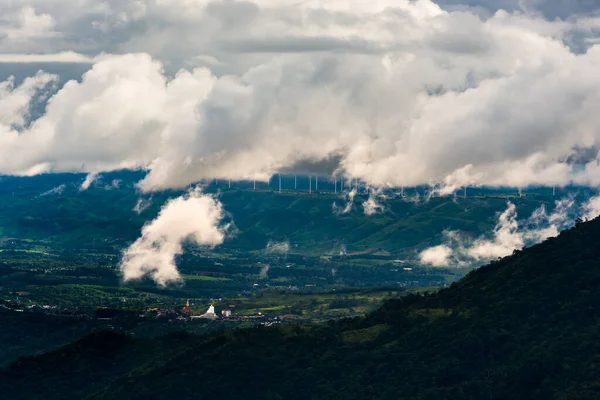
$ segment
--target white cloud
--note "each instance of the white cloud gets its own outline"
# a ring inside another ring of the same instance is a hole
[[[61,52],[54,54],[0,54],[0,63],[16,63],[20,64],[29,63],[77,63],[90,64],[94,62],[94,58],[73,52]]]
[[[600,46],[592,45],[600,29],[600,17],[589,15],[551,21],[534,12],[497,12],[484,17],[469,10],[449,12],[429,0],[333,1],[225,1],[197,0],[80,2],[27,0],[18,5],[0,5],[0,15],[26,15],[28,31],[17,48],[6,40],[0,42],[0,59],[44,61],[94,62],[81,81],[70,81],[50,99],[44,115],[20,133],[9,122],[0,127],[0,173],[24,174],[39,171],[72,171],[85,164],[87,173],[126,168],[149,168],[149,174],[139,185],[145,191],[179,187],[208,178],[265,180],[277,171],[307,162],[316,164],[333,159],[339,163],[337,172],[375,186],[409,186],[434,182],[442,195],[467,185],[600,184],[599,156],[594,153],[579,170],[566,161],[579,149],[600,148],[600,121],[596,116],[600,101],[600,78],[596,71],[600,58]],[[0,111],[0,120],[24,118],[21,110]],[[569,45],[580,35],[589,43],[576,51]],[[17,28],[8,17],[0,22],[2,32]]]
[[[161,65],[144,55],[128,55],[119,57],[108,57],[95,65],[84,77],[82,82],[69,81],[48,103],[45,115],[36,121],[19,135],[7,128],[7,144],[0,147],[0,173],[10,173],[25,170],[32,165],[47,164],[54,171],[68,171],[79,170],[84,163],[87,172],[98,172],[124,168],[148,165],[162,155],[169,155],[169,143],[185,139],[182,135],[190,135],[190,130],[185,127],[195,123],[194,105],[202,98],[202,87],[210,87],[211,76],[205,69],[182,73],[168,83],[161,73]]]
[[[290,245],[288,241],[278,242],[274,242],[276,241],[269,240],[269,241],[266,247],[265,252],[267,254],[285,254],[289,253]]]
[[[152,202],[152,198],[147,199],[139,198],[136,204],[132,210],[135,212],[139,215],[149,207],[151,206]]]
[[[54,32],[55,21],[51,14],[44,13],[37,13],[33,7],[29,6],[25,6],[16,11],[14,14],[5,15],[4,19],[4,23],[0,24],[0,35],[4,35],[7,40],[15,42],[22,42],[30,39],[45,38],[58,35],[58,32]]]
[[[523,234],[519,230],[519,225],[517,219],[516,207],[513,203],[509,203],[508,207],[499,217],[498,222],[494,230],[493,239],[480,239],[475,241],[466,251],[466,255],[470,258],[476,261],[485,260],[506,256],[512,253],[516,249],[522,248],[525,244]]]
[[[199,190],[190,191],[187,195],[172,200],[164,205],[156,219],[143,227],[141,237],[123,252],[123,257],[120,267],[125,281],[139,279],[147,275],[162,286],[181,279],[175,261],[175,257],[182,253],[182,244],[187,240],[205,246],[217,246],[223,242],[227,227],[222,225],[223,212],[221,203],[213,197],[202,194]]]
[[[377,189],[370,188],[369,192],[369,196],[367,200],[362,203],[363,209],[365,215],[373,215],[377,213],[385,210],[384,206],[378,202],[377,197],[383,197],[382,191]]]
[[[448,266],[450,262],[450,259],[454,251],[449,247],[445,245],[439,245],[437,246],[431,247],[423,251],[419,255],[419,259],[422,264],[431,265],[431,266],[440,267]]]
[[[333,212],[336,214],[345,214],[349,213],[352,209],[354,202],[354,198],[357,193],[357,188],[353,188],[349,191],[344,193],[340,196],[345,203],[343,206],[338,206],[335,201],[332,205]]]
[[[490,237],[481,237],[474,240],[468,240],[452,231],[444,232],[445,244],[425,249],[419,255],[420,263],[436,266],[471,265],[510,255],[513,251],[558,235],[560,231],[573,225],[575,212],[579,209],[587,210],[590,206],[590,201],[578,206],[572,197],[566,197],[555,202],[555,207],[549,215],[543,205],[535,210],[529,218],[519,221],[515,205],[509,202],[505,211],[498,216],[498,221]]]
[[[584,213],[583,216],[586,219],[593,219],[599,216],[600,216],[600,196],[595,196],[591,198],[590,198],[583,208]]]
[[[57,76],[45,73],[41,71],[34,76],[27,78],[18,86],[15,86],[15,81],[12,77],[5,81],[0,83],[0,144],[10,147],[12,143],[16,143],[19,139],[16,135],[16,130],[21,130],[24,126],[30,110],[32,100],[51,84],[56,81]]]
[[[37,197],[43,197],[51,195],[62,195],[62,194],[66,188],[66,184],[62,184],[52,189],[42,193]]]
[[[89,173],[84,180],[80,186],[79,190],[82,191],[86,191],[91,185],[93,183],[98,179],[98,173]]]
[[[563,0],[559,1],[553,0],[434,0],[443,7],[450,9],[463,9],[470,7],[480,10],[484,10],[488,13],[492,13],[500,9],[523,12],[529,15],[537,15],[541,14],[545,15],[548,19],[561,18],[565,19],[573,15],[597,12],[600,8],[600,4],[592,0]]]

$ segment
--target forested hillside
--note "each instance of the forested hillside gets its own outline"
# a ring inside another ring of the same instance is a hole
[[[365,215],[363,204],[370,197],[363,186],[346,214],[338,211],[348,205],[348,199],[335,190],[332,184],[321,183],[321,191],[309,193],[305,182],[299,178],[299,190],[294,190],[293,176],[281,194],[266,183],[260,183],[255,192],[248,182],[234,182],[231,189],[225,181],[205,185],[205,192],[217,194],[233,224],[226,242],[219,248],[237,252],[263,251],[269,241],[289,243],[291,253],[309,255],[329,253],[338,254],[343,247],[349,252],[371,249],[382,249],[399,257],[413,258],[423,248],[440,242],[444,229],[456,230],[474,238],[490,233],[497,221],[497,214],[505,210],[509,199],[514,202],[521,217],[526,218],[542,204],[550,212],[559,196],[577,195],[582,202],[588,195],[586,188],[566,188],[554,198],[548,188],[533,189],[521,198],[514,190],[470,189],[467,198],[438,197],[424,201],[429,188],[411,188],[404,191],[406,197],[390,192],[376,199],[381,207],[374,215]],[[144,175],[140,172],[103,173],[86,191],[79,191],[85,174],[51,174],[34,177],[0,177],[0,243],[14,241],[20,247],[27,245],[54,249],[85,249],[120,252],[127,244],[138,238],[143,225],[153,219],[167,200],[181,195],[183,191],[168,191],[144,194],[134,186]]]
[[[363,318],[336,321],[322,327],[281,326],[270,328],[260,327],[202,336],[183,333],[155,339],[139,339],[116,333],[98,333],[48,354],[21,359],[0,375],[0,390],[11,399],[109,399],[183,398],[196,399],[479,399],[597,399],[600,389],[600,219],[576,226],[554,238],[474,271],[447,289],[428,295],[413,295],[387,302],[377,311]]]

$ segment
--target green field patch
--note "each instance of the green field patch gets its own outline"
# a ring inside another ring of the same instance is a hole
[[[12,249],[8,250],[4,249],[0,249],[0,253],[5,252],[11,251],[12,252],[17,252],[35,254],[39,254],[43,255],[50,256],[51,254],[47,252],[39,250],[25,249]]]
[[[262,311],[275,311],[282,310],[288,308],[288,306],[282,305],[278,306],[276,306],[260,308],[259,310]]]
[[[230,281],[233,279],[229,278],[221,277],[217,277],[205,275],[183,275],[184,280],[191,280],[212,281]]]

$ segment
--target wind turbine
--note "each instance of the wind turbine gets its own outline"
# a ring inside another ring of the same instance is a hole
[[[309,175],[309,193],[312,193],[312,176]]]

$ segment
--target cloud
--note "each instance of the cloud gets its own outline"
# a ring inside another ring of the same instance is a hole
[[[583,218],[588,219],[593,219],[599,216],[600,216],[600,196],[595,196],[591,198],[590,198],[583,208]]]
[[[342,207],[338,206],[335,201],[332,206],[334,214],[345,214],[349,213],[352,209],[354,201],[354,197],[355,197],[358,189],[354,188],[349,191],[342,194],[341,197],[346,203]]]
[[[561,18],[565,19],[577,14],[588,14],[600,11],[600,4],[594,1],[584,0],[563,0],[559,1],[553,0],[435,0],[437,4],[448,9],[460,9],[473,8],[491,14],[501,9],[511,11],[523,12],[530,15],[543,14],[547,19]]]
[[[62,194],[66,188],[66,184],[62,184],[52,189],[42,193],[37,197],[43,197],[51,195],[62,195]]]
[[[45,73],[41,71],[34,76],[27,78],[18,86],[15,85],[15,81],[12,77],[3,82],[0,82],[0,143],[8,147],[19,141],[18,132],[25,127],[31,108],[33,101],[43,93],[43,91],[56,82],[57,76]]]
[[[84,163],[88,173],[127,168],[145,168],[150,172],[138,187],[145,191],[180,188],[208,178],[267,180],[272,174],[298,166],[327,165],[327,170],[376,186],[410,186],[436,183],[443,195],[466,185],[519,186],[535,185],[600,184],[599,158],[597,150],[582,166],[571,161],[578,149],[598,149],[600,138],[596,111],[600,103],[600,79],[596,71],[600,56],[600,46],[593,45],[600,34],[600,18],[590,13],[553,21],[536,12],[523,12],[523,4],[497,3],[486,16],[464,7],[459,11],[444,9],[429,0],[385,0],[373,2],[164,0],[159,2],[117,1],[72,3],[58,0],[51,7],[42,0],[27,0],[18,5],[1,5],[0,15],[15,16],[1,21],[3,32],[29,25],[18,47],[0,40],[0,54],[50,54],[94,64],[79,81],[69,81],[46,103],[43,115],[20,132],[8,123],[0,127],[0,174],[23,174],[38,171],[73,171]],[[11,119],[25,119],[23,109],[7,113]],[[13,24],[24,11],[32,22]],[[537,1],[526,4],[536,10],[551,3]]]
[[[105,189],[110,190],[119,188],[122,182],[120,179],[113,179],[110,184],[105,186]]]
[[[259,273],[259,276],[262,277],[267,277],[267,274],[270,268],[271,267],[267,264],[262,267]]]
[[[222,224],[223,212],[221,203],[213,197],[202,193],[198,190],[193,190],[186,195],[169,201],[164,205],[159,214],[155,219],[143,227],[141,237],[124,251],[120,267],[124,281],[140,279],[148,274],[157,284],[164,286],[168,283],[181,280],[175,261],[175,257],[183,252],[182,245],[186,240],[200,245],[213,247],[223,243],[227,226]]]
[[[99,175],[98,173],[89,173],[86,177],[84,181],[82,183],[79,188],[79,191],[86,191],[91,185],[94,182],[98,179]]]
[[[161,73],[161,66],[145,55],[129,55],[120,57],[109,57],[100,62],[84,75],[82,82],[70,81],[54,95],[46,107],[46,113],[18,136],[7,127],[9,137],[14,136],[13,140],[0,148],[0,173],[11,173],[29,168],[31,165],[48,164],[53,171],[66,171],[79,170],[83,163],[87,172],[97,172],[148,165],[160,155],[160,148],[168,152],[168,142],[163,148],[159,142],[178,139],[176,130],[195,120],[193,106],[199,99],[201,86],[210,84],[210,74],[200,69],[191,73],[183,72],[169,83]],[[186,102],[186,93],[193,97]]]
[[[136,204],[132,210],[135,212],[139,215],[149,207],[151,206],[152,202],[152,198],[147,199],[139,198]]]
[[[20,64],[31,63],[77,63],[90,64],[94,62],[93,58],[73,52],[61,52],[54,54],[0,54],[0,63],[16,63]]]
[[[59,33],[54,31],[55,21],[52,15],[45,13],[37,13],[33,7],[29,6],[24,6],[14,13],[10,18],[6,18],[5,23],[0,25],[0,35],[4,36],[6,40],[14,42],[22,42],[30,39],[45,38],[58,35]]]
[[[290,246],[288,241],[281,242],[277,242],[270,240],[267,245],[265,251],[266,254],[286,254],[289,252]]]
[[[449,247],[445,245],[439,245],[427,249],[423,251],[419,254],[419,259],[422,264],[430,265],[437,267],[448,266],[450,262],[450,258],[454,251]]]
[[[362,203],[363,209],[365,215],[372,215],[385,210],[385,207],[377,201],[377,197],[382,197],[382,191],[380,190],[370,188],[369,192],[369,196],[367,200]]]
[[[491,259],[506,256],[512,253],[515,249],[519,249],[523,247],[525,243],[523,233],[519,231],[519,225],[517,221],[517,214],[515,204],[509,203],[507,209],[499,216],[497,225],[494,230],[492,239],[478,239],[469,247],[464,251],[467,256],[475,261]]]
[[[513,251],[558,235],[560,231],[573,225],[574,219],[578,209],[588,209],[590,202],[577,206],[573,197],[566,197],[555,202],[554,209],[549,214],[543,205],[532,213],[527,219],[519,221],[516,208],[513,202],[508,202],[506,210],[498,216],[498,221],[490,237],[481,237],[470,241],[452,230],[444,232],[444,244],[423,250],[418,256],[421,263],[438,267],[445,266],[465,266],[483,262],[510,255]]]

